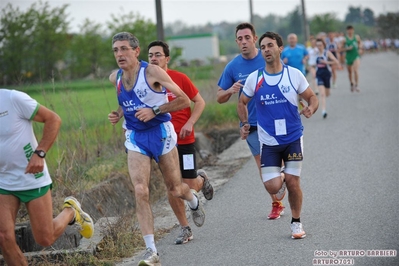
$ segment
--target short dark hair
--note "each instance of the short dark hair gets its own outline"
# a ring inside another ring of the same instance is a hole
[[[151,47],[156,46],[161,46],[163,49],[164,54],[168,57],[170,54],[170,52],[168,44],[166,42],[159,40],[151,42],[148,46],[148,51]]]
[[[346,30],[353,29],[355,28],[351,25],[348,25],[346,28]]]
[[[271,39],[276,40],[278,47],[282,47],[284,45],[283,42],[282,37],[277,33],[272,32],[268,31],[269,32],[265,32],[259,39],[259,41],[258,43],[260,48],[262,40],[267,37]]]
[[[237,32],[240,30],[246,29],[250,29],[254,37],[255,35],[256,37],[256,34],[254,26],[250,23],[244,22],[246,23],[241,23],[236,26],[236,30],[235,32],[237,36]]]
[[[134,49],[138,47],[139,47],[139,41],[132,33],[126,32],[120,32],[116,34],[112,37],[112,44],[113,44],[117,41],[129,41],[129,45]]]

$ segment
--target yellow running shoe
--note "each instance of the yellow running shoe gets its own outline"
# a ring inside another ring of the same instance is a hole
[[[76,223],[75,222],[79,224],[81,228],[80,233],[83,237],[87,238],[91,238],[93,236],[94,230],[94,226],[92,218],[86,213],[81,209],[81,205],[76,198],[70,196],[66,198],[65,197],[63,208],[73,208],[75,211],[75,218],[73,222],[69,225]]]

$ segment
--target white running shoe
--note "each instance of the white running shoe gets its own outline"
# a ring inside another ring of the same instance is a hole
[[[306,237],[306,234],[304,230],[303,231],[303,227],[302,223],[298,222],[293,222],[292,224],[291,222],[291,226],[292,238],[295,239],[302,239]]]
[[[160,265],[159,262],[160,262],[159,255],[158,253],[154,252],[151,248],[147,248],[145,253],[139,263],[138,266],[151,266]]]

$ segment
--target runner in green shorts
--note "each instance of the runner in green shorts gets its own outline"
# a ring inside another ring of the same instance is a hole
[[[355,34],[353,26],[350,25],[346,27],[347,33],[342,43],[342,48],[346,53],[346,61],[348,72],[351,92],[355,91],[360,92],[359,85],[358,87],[359,81],[359,75],[358,71],[360,63],[360,55],[362,51],[362,43],[359,35]]]
[[[33,236],[38,245],[47,247],[53,244],[64,232],[67,226],[76,223],[80,225],[80,233],[83,237],[90,238],[94,231],[93,222],[89,215],[82,211],[80,203],[74,197],[67,197],[64,201],[63,209],[57,217],[53,218],[53,209],[51,192],[52,180],[45,161],[46,153],[51,147],[57,137],[61,123],[60,116],[40,104],[25,93],[16,90],[0,89],[0,212],[1,216],[0,229],[0,247],[1,253],[7,265],[15,265],[28,266],[28,261],[17,244],[15,232],[15,225],[20,204],[24,203],[28,212]],[[32,121],[44,123],[42,138],[38,143],[32,127]]]
[[[11,195],[16,197],[21,201],[19,202],[27,203],[43,196],[52,188],[52,185],[48,185],[40,188],[23,191],[13,191],[5,190],[0,188],[0,194],[5,195]]]

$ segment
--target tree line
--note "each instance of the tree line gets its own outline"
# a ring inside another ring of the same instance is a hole
[[[128,31],[134,33],[141,42],[141,52],[140,59],[147,60],[147,44],[156,39],[156,27],[155,23],[133,12],[124,13],[120,12],[116,15],[111,15],[105,26],[87,19],[81,24],[80,33],[70,33],[70,24],[67,12],[68,4],[59,7],[51,8],[48,2],[44,3],[40,1],[31,5],[24,13],[10,3],[1,10],[0,29],[0,85],[21,84],[32,82],[46,82],[50,80],[65,80],[78,79],[90,76],[102,77],[116,66],[111,49],[112,34],[122,31]],[[316,15],[309,20],[311,33],[335,31],[344,31],[345,25],[354,24],[357,32],[363,37],[399,38],[399,13],[389,13],[375,18],[372,10],[350,7],[344,21],[340,21],[335,14],[331,13]],[[237,53],[234,34],[236,25],[242,21],[231,23],[226,22],[188,27],[179,20],[165,26],[165,36],[169,37],[178,35],[208,33],[216,33],[219,38],[221,54],[232,54]],[[292,32],[297,34],[304,43],[301,8],[298,6],[284,17],[273,15],[264,16],[254,15],[254,24],[259,34],[267,31],[276,31],[284,37]]]

